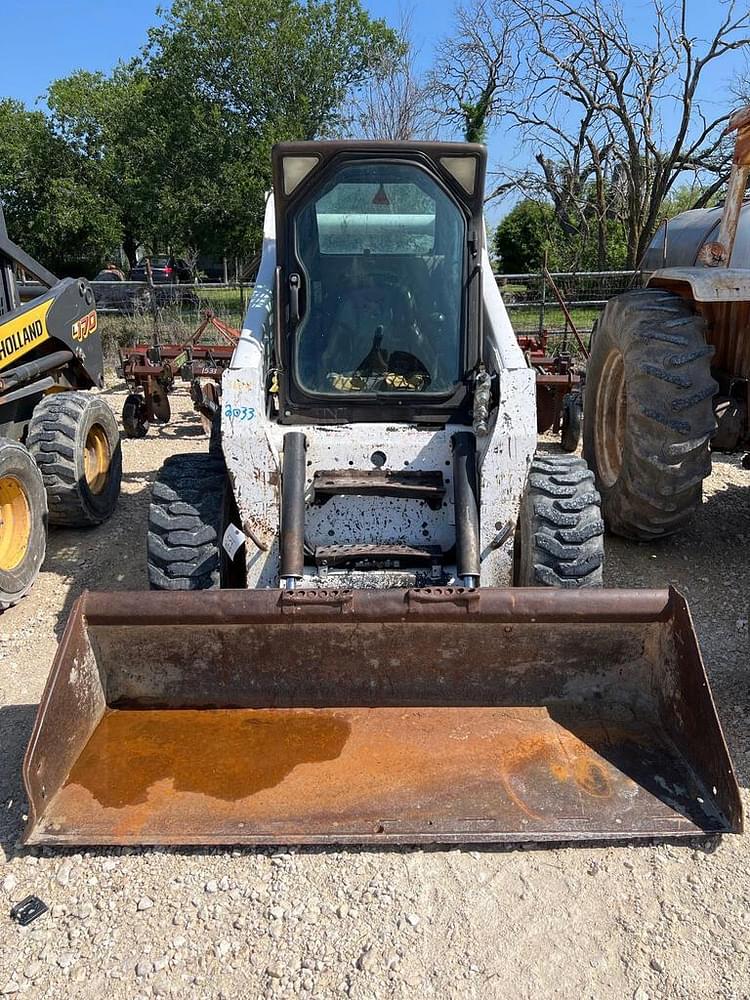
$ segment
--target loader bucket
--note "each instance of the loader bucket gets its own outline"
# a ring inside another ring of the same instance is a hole
[[[685,601],[676,591],[455,590],[438,588],[406,591],[252,591],[83,594],[71,615],[42,700],[25,761],[24,778],[29,800],[27,844],[151,844],[465,842],[572,840],[688,836],[742,829],[740,798]]]

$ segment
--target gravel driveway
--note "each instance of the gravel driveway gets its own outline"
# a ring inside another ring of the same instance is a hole
[[[187,849],[21,850],[17,845],[25,816],[20,774],[22,756],[55,647],[72,602],[82,589],[146,589],[144,538],[150,483],[167,455],[207,447],[186,392],[173,396],[174,421],[140,441],[124,441],[123,496],[112,522],[88,532],[54,531],[43,572],[32,594],[0,620],[0,996],[113,998],[164,997],[232,998],[283,997],[535,998],[734,998],[750,998],[750,841],[735,835],[717,843],[528,849],[266,850]],[[659,586],[673,582],[688,596],[747,809],[750,774],[750,658],[748,647],[750,477],[736,458],[717,458],[701,513],[685,535],[655,546],[608,540],[608,585]],[[6,917],[11,903],[33,892],[49,903],[50,912],[25,929]],[[124,395],[112,390],[105,394],[118,416]]]

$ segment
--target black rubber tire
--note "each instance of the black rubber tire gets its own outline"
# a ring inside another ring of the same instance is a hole
[[[211,424],[208,448],[209,453],[216,456],[222,456],[223,452],[221,428],[221,410],[214,415]]]
[[[154,484],[149,512],[147,543],[147,558],[150,589],[173,591],[219,589],[222,581],[222,541],[227,519],[227,475],[223,458],[212,454],[179,454],[171,457],[164,463]]]
[[[47,536],[47,500],[41,473],[29,452],[21,443],[0,437],[0,480],[14,480],[23,495],[28,513],[28,536],[25,541],[25,549],[19,561],[14,560],[4,568],[0,564],[0,612],[20,601],[29,591],[37,577],[45,556]],[[4,551],[1,543],[3,527],[0,522],[0,552]],[[4,501],[0,493],[0,504]],[[2,519],[2,508],[0,508],[0,519]]]
[[[149,428],[149,422],[146,416],[146,406],[144,397],[138,393],[129,393],[124,403],[121,418],[125,437],[132,439],[137,439],[145,437]]]
[[[703,479],[711,473],[710,440],[715,428],[712,400],[718,388],[711,375],[710,364],[713,348],[706,343],[705,322],[682,297],[661,289],[645,288],[627,292],[609,301],[599,322],[587,368],[583,454],[594,473],[607,528],[618,534],[642,541],[672,534],[682,528],[701,500]],[[613,400],[617,400],[618,419],[612,419]],[[615,425],[620,429],[616,435],[609,432]]]
[[[535,456],[531,466],[527,490],[520,507],[515,552],[515,586],[549,586],[569,589],[602,586],[602,573],[604,558],[604,523],[601,517],[599,495],[595,489],[593,475],[582,458],[565,455]]]
[[[564,451],[568,453],[576,452],[580,443],[582,432],[583,410],[582,398],[579,392],[567,394],[563,397],[561,419],[561,445]]]
[[[35,408],[30,422],[26,444],[40,469],[46,490],[49,510],[49,523],[69,527],[91,527],[101,524],[112,515],[120,494],[122,467],[120,435],[115,417],[109,405],[99,397],[85,390],[50,394],[40,401]],[[86,480],[85,469],[86,444],[92,431],[99,431],[105,439],[109,457],[106,477],[102,486],[96,493]]]

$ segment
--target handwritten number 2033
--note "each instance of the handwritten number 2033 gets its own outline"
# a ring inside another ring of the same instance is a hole
[[[251,420],[255,418],[255,409],[251,407],[233,407],[230,405],[225,406],[225,416],[235,419],[242,420]]]

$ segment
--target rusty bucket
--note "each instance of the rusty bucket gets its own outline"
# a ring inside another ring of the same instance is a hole
[[[253,591],[83,594],[71,614],[39,710],[23,769],[29,804],[27,844],[140,844],[500,842],[689,836],[742,829],[740,798],[685,601],[676,591],[453,590],[440,588],[408,591]]]

